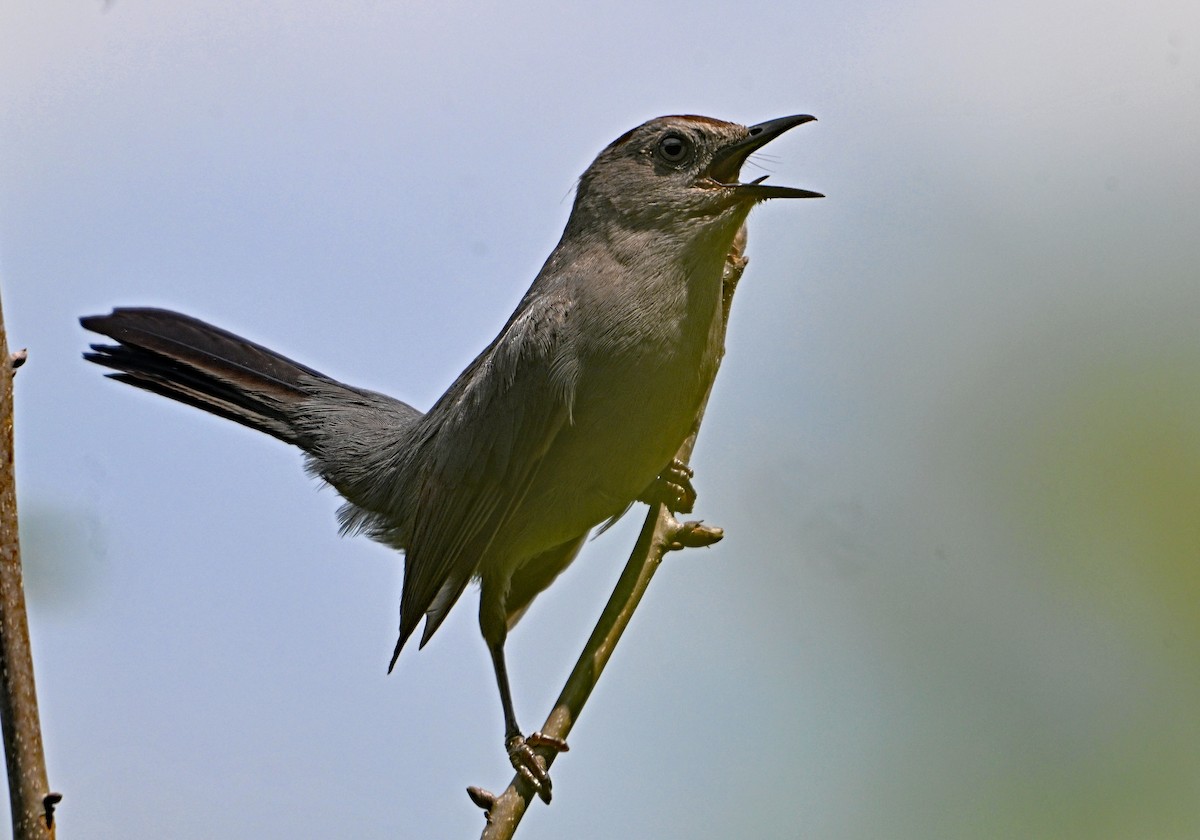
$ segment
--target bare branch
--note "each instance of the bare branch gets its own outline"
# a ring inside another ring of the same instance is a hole
[[[14,839],[19,840],[45,840],[56,835],[53,812],[62,795],[49,793],[37,704],[31,650],[25,604],[19,546],[13,448],[13,371],[23,361],[24,353],[9,355],[0,311],[0,359],[10,359],[10,364],[0,364],[0,715],[7,768]]]

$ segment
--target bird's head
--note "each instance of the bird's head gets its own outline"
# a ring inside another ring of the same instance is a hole
[[[815,119],[808,115],[794,115],[747,126],[702,116],[686,115],[654,118],[627,132],[604,149],[580,179],[577,207],[586,206],[590,214],[609,216],[624,226],[639,228],[667,228],[735,217],[739,225],[752,205],[771,198],[818,198],[822,194],[803,189],[765,184],[766,176],[745,183],[739,180],[739,172],[749,156],[788,130]]]

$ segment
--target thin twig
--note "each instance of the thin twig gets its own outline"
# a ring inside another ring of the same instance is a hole
[[[576,721],[666,552],[687,546],[710,544],[721,538],[721,531],[694,523],[681,524],[660,504],[650,508],[636,544],[607,604],[541,731],[545,735],[564,740]],[[470,798],[486,809],[487,824],[480,840],[511,840],[535,793],[518,773],[503,794],[497,795],[474,788]],[[727,325],[733,294],[747,263],[744,253],[746,231],[743,226],[726,261],[722,299],[723,311],[722,356],[724,352],[724,329]],[[707,393],[698,412],[692,432],[675,457],[685,465],[689,461],[708,400]],[[555,757],[553,750],[535,750],[549,768]]]
[[[20,561],[14,467],[13,434],[13,372],[19,361],[13,358],[10,364],[0,364],[0,715],[8,777],[14,840],[45,840],[56,836],[53,811],[61,796],[49,792],[38,712]],[[9,359],[2,315],[0,311],[0,359]]]

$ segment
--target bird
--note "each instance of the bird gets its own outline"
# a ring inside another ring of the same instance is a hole
[[[480,585],[479,626],[491,657],[502,706],[505,748],[512,765],[546,803],[553,785],[532,747],[566,750],[566,742],[536,733],[524,737],[514,712],[505,657],[506,634],[534,600],[571,563],[593,527],[616,519],[636,501],[663,502],[674,511],[690,512],[695,496],[690,470],[674,460],[716,375],[723,344],[722,278],[727,258],[753,207],[770,199],[824,197],[810,190],[738,179],[746,158],[787,131],[816,118],[801,113],[748,126],[693,114],[649,119],[608,144],[579,178],[569,219],[560,240],[501,330],[426,413],[381,393],[345,384],[236,334],[171,310],[130,306],[79,319],[83,327],[117,343],[93,343],[83,357],[110,370],[109,377],[253,428],[303,450],[307,471],[335,488],[345,501],[337,514],[343,534],[363,534],[404,553],[398,637],[388,671],[423,620],[419,646],[424,648],[473,579]]]

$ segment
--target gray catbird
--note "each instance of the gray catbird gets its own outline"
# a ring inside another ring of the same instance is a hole
[[[726,258],[752,206],[765,199],[821,197],[807,190],[737,180],[748,155],[812,116],[796,114],[749,127],[699,116],[662,116],[630,130],[604,149],[581,177],[565,233],[503,329],[427,413],[384,395],[344,384],[237,336],[179,313],[134,307],[80,320],[83,326],[120,343],[94,346],[86,359],[116,370],[114,378],[257,429],[304,450],[309,471],[335,487],[347,501],[338,514],[343,532],[362,533],[405,552],[399,635],[391,665],[424,616],[423,647],[473,578],[481,582],[479,622],[494,663],[503,709],[506,748],[514,766],[548,802],[551,780],[530,749],[535,744],[564,749],[566,744],[536,734],[523,738],[513,710],[503,653],[506,634],[534,598],[571,562],[592,526],[619,515],[635,500],[664,500],[687,513],[694,498],[686,469],[673,461],[715,376],[721,350],[721,285]]]

